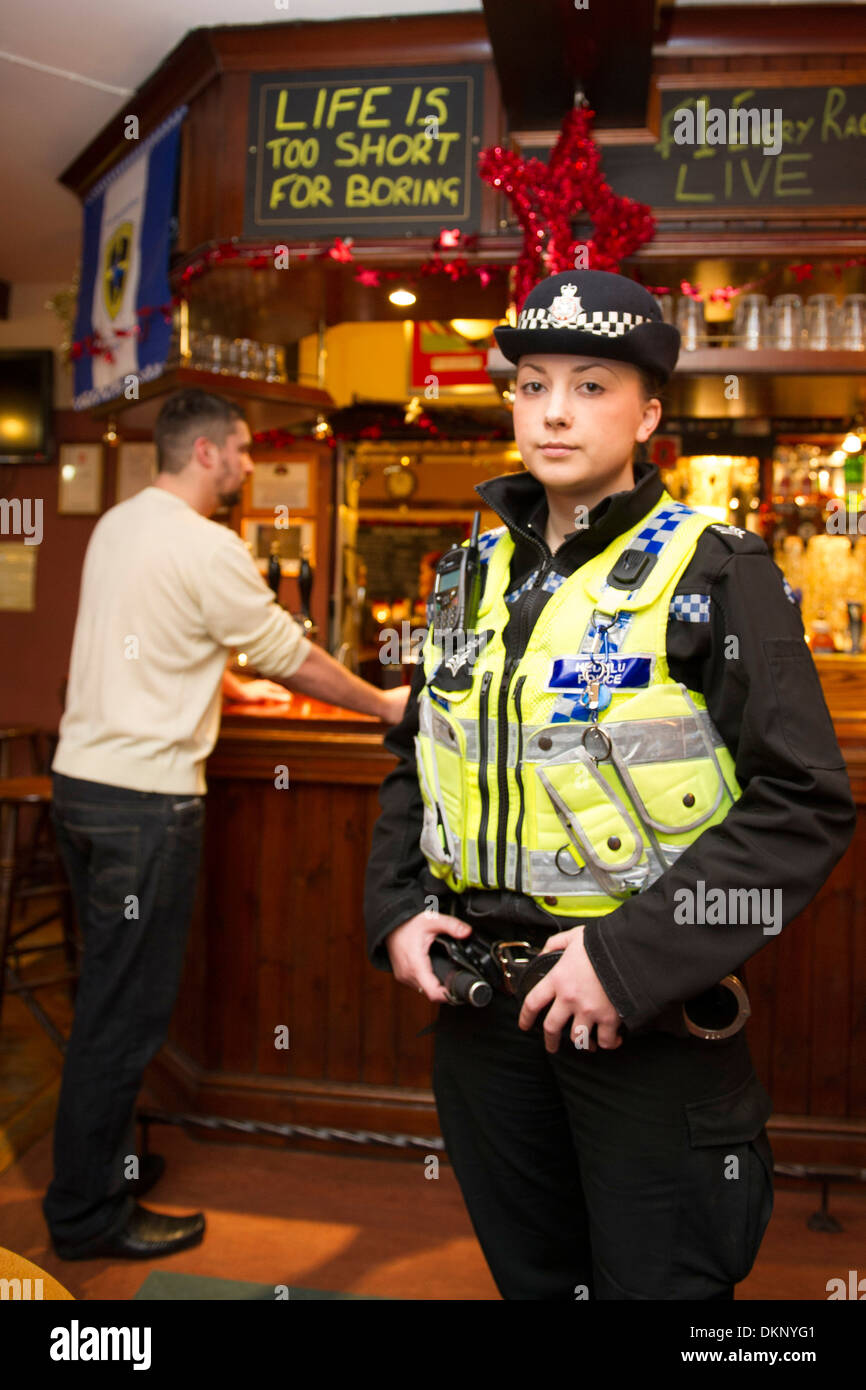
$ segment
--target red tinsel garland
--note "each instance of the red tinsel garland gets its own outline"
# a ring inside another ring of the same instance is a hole
[[[770,283],[783,269],[793,273],[798,285],[813,278],[814,274],[814,264],[810,262],[797,262],[782,268],[775,268],[765,274],[738,287],[730,286],[717,287],[706,295],[707,302],[721,302],[729,305],[732,299],[740,294],[753,292]],[[834,275],[838,280],[845,269],[866,264],[866,255],[850,258],[830,266]],[[679,285],[680,293],[701,302],[706,298],[701,288],[684,280]],[[646,285],[638,271],[637,277],[651,293],[658,295],[671,294],[671,287]]]
[[[654,237],[656,223],[648,206],[614,194],[602,175],[600,152],[590,133],[595,112],[585,105],[569,111],[547,164],[535,157],[527,159],[498,145],[482,151],[479,157],[479,177],[506,194],[523,229],[524,247],[516,266],[515,297],[518,309],[531,288],[546,275],[575,268],[575,252],[578,246],[586,246],[586,268],[618,271],[622,260]],[[587,212],[595,229],[591,240],[581,243],[574,239],[570,225],[580,211]]]

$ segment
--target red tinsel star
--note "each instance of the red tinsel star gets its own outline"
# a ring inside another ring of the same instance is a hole
[[[354,277],[357,281],[366,286],[377,287],[380,285],[380,272],[374,269],[361,269]]]
[[[534,284],[549,274],[574,268],[576,242],[571,231],[572,220],[583,209],[594,225],[593,239],[580,243],[586,246],[588,268],[618,271],[621,261],[654,236],[655,221],[648,206],[614,194],[603,178],[599,149],[590,134],[595,112],[588,106],[569,111],[547,164],[535,157],[527,159],[499,146],[486,149],[479,156],[479,177],[505,192],[523,229],[524,246],[516,268],[515,299],[518,307]]]
[[[683,279],[680,283],[680,290],[683,295],[699,301],[702,297],[702,293],[699,286],[695,286]]]
[[[352,238],[345,240],[337,237],[332,245],[325,253],[326,256],[342,263],[351,262],[354,258],[351,250]]]
[[[435,244],[435,249],[455,249],[459,247],[461,239],[461,234],[460,229],[443,229],[440,233],[438,240]]]

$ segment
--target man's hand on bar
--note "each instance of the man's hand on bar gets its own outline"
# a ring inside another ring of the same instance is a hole
[[[245,682],[239,680],[237,686],[230,691],[226,690],[225,683],[223,688],[227,698],[240,702],[252,703],[257,702],[287,702],[291,700],[291,692],[282,685],[266,679],[256,679]]]
[[[377,688],[349,671],[321,648],[312,644],[300,667],[283,682],[291,689],[331,704],[371,715],[390,725],[398,724],[402,719],[410,691],[409,685],[386,690]]]

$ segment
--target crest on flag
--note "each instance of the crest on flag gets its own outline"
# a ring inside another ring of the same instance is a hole
[[[131,222],[125,220],[113,233],[106,246],[104,268],[104,294],[105,306],[110,318],[115,319],[122,305],[129,267],[133,227]]]

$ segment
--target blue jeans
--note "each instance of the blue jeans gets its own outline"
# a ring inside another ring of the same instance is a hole
[[[124,1226],[135,1204],[128,1187],[135,1168],[126,1162],[134,1153],[134,1109],[144,1070],[163,1043],[178,992],[199,867],[205,804],[201,795],[149,793],[53,774],[53,817],[59,850],[69,879],[84,947],[73,1025],[66,1054],[54,1135],[54,1177],[42,1205],[53,1239],[75,1244],[113,1233]]]

